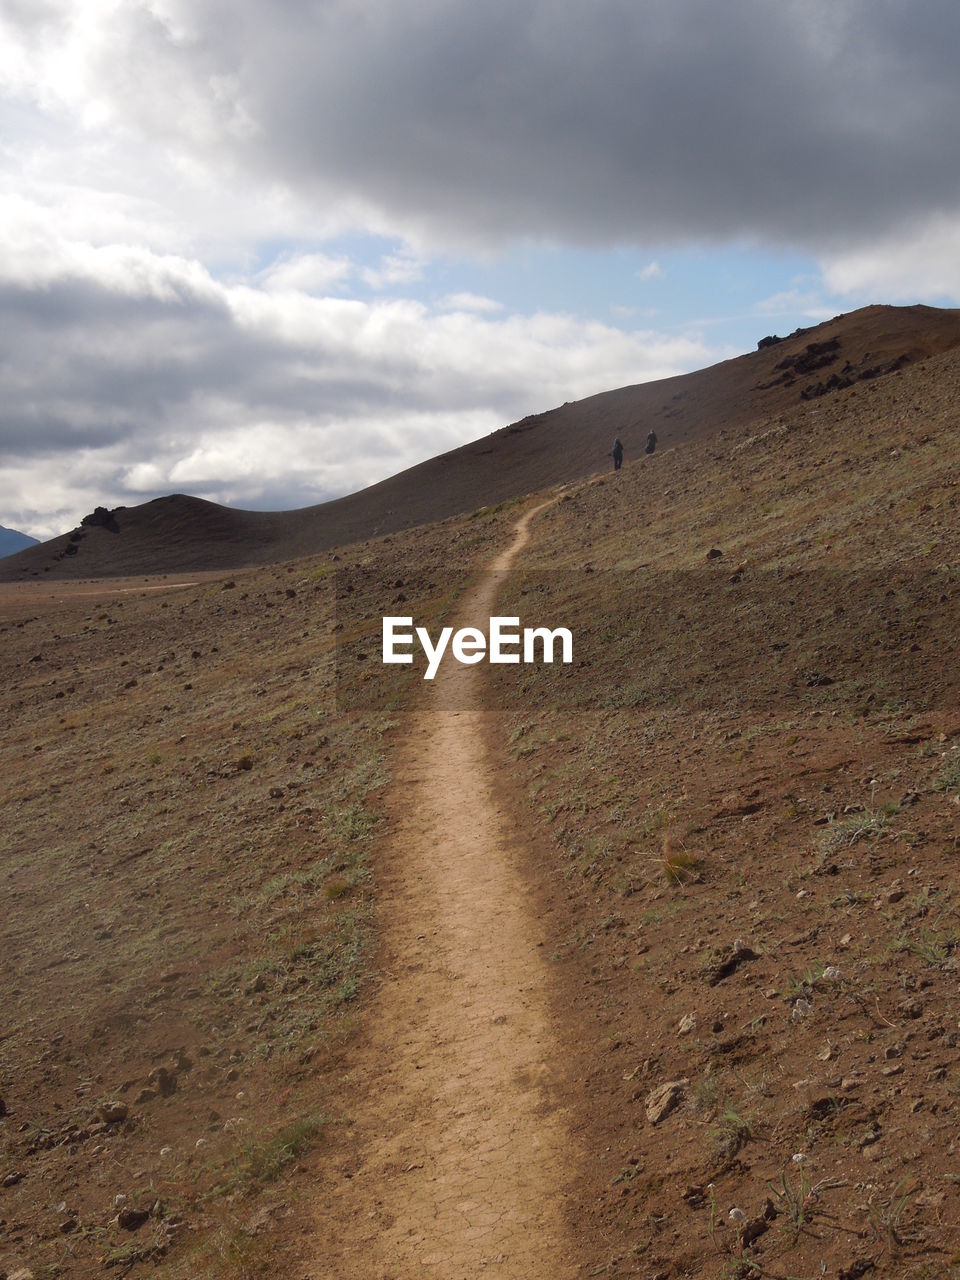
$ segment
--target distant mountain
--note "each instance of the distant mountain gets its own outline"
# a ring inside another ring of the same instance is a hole
[[[865,388],[854,385],[894,376],[905,367],[960,348],[960,310],[873,305],[783,337],[772,334],[761,339],[755,351],[696,372],[608,391],[527,418],[348,496],[295,511],[250,513],[177,493],[131,508],[97,509],[73,531],[0,562],[0,581],[20,581],[46,574],[50,580],[228,569],[278,562],[451,517],[606,470],[614,437],[621,438],[629,465],[641,458],[649,430],[657,432],[660,450],[716,437],[725,429],[771,419],[809,401],[811,429],[833,394],[846,392],[855,397]]]
[[[0,526],[0,558],[11,555],[27,548],[38,544],[38,540],[19,531]]]

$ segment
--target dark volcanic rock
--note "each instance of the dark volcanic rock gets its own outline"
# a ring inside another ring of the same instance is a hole
[[[119,526],[116,519],[116,514],[124,508],[119,507],[110,512],[106,507],[98,506],[93,512],[83,517],[81,521],[81,527],[102,527],[113,533],[119,533]]]

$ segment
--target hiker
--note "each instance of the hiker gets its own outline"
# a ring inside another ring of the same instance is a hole
[[[614,463],[614,470],[617,471],[621,468],[623,457],[623,447],[620,439],[616,437],[611,455]]]
[[[651,430],[647,438],[645,450],[645,453],[649,455],[654,453],[657,442],[657,437],[654,431]]]

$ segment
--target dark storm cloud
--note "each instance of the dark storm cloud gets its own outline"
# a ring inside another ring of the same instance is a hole
[[[194,39],[173,44],[156,20],[131,22],[126,37],[149,47],[153,72],[137,87],[126,77],[116,87],[151,129],[164,128],[156,100],[164,85],[185,82],[219,130],[217,145],[300,189],[357,204],[408,230],[456,238],[552,237],[586,242],[718,239],[740,236],[818,244],[861,239],[919,215],[956,207],[960,198],[960,78],[956,73],[960,7],[935,0],[918,5],[890,0],[849,0],[766,3],[756,0],[600,0],[580,5],[528,0],[414,0],[393,6],[292,0],[270,7],[248,0],[201,0],[189,10]],[[193,133],[209,142],[209,127]]]

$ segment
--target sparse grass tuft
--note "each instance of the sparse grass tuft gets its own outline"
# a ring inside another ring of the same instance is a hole
[[[285,1167],[295,1161],[311,1147],[328,1122],[328,1118],[322,1115],[310,1114],[287,1126],[271,1137],[262,1140],[248,1139],[242,1143],[239,1164],[233,1180],[235,1186],[248,1190],[274,1182],[279,1178]]]
[[[662,859],[662,870],[667,883],[673,885],[681,885],[692,879],[699,879],[703,863],[701,858],[684,850],[671,847],[665,847]]]
[[[851,816],[841,821],[832,823],[825,831],[821,840],[821,849],[823,853],[831,853],[841,849],[848,848],[862,841],[875,839],[886,829],[889,817],[897,812],[897,805],[886,805],[879,809],[869,810]]]
[[[933,789],[938,792],[960,794],[960,754],[954,758],[944,763],[933,782]]]
[[[727,1105],[717,1118],[717,1123],[711,1134],[716,1155],[726,1163],[732,1160],[746,1145],[754,1135],[753,1115],[742,1116],[733,1106]]]

